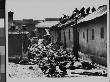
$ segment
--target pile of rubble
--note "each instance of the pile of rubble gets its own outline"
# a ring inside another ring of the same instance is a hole
[[[44,46],[45,45],[41,42],[40,44],[30,44],[32,45],[28,47],[29,51],[28,55],[27,57],[23,59],[23,58],[17,63],[21,64],[25,64],[23,65],[29,64],[33,65],[37,64],[44,74],[45,75],[48,77],[64,77],[68,75],[71,70],[71,74],[87,75],[90,76],[107,76],[107,73],[105,69],[103,70],[100,68],[99,67],[97,64],[93,64],[92,62],[84,61],[80,59],[78,60],[80,61],[76,61],[76,59],[74,55],[73,55],[71,51],[67,51],[62,49],[63,50],[59,49],[60,50],[53,48],[54,45],[52,43],[48,45]],[[78,69],[82,71],[78,72],[75,70],[79,70]],[[101,69],[101,71],[97,71],[99,70]]]

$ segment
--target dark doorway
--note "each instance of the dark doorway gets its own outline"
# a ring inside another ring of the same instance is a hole
[[[66,49],[66,36],[64,31],[64,49]]]

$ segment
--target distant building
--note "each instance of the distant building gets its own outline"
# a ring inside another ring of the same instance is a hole
[[[11,12],[8,12],[8,26],[9,24],[8,28],[9,26],[8,31],[8,56],[10,57],[21,56],[25,55],[22,53],[25,51],[27,51],[28,46],[28,42],[29,36],[27,35],[31,34],[32,37],[32,33],[35,28],[35,24],[39,22],[38,21],[34,21],[29,19],[28,21],[28,19],[24,20],[13,20],[13,12],[9,11]]]
[[[59,22],[58,19],[52,18],[46,18],[45,20],[37,24],[36,25],[36,36],[40,38],[41,38],[45,35],[48,35],[50,32],[50,28]]]
[[[28,45],[28,33],[30,32],[9,32],[8,35],[8,57],[14,57],[19,56],[23,56],[23,52],[26,51],[27,51]]]
[[[23,19],[23,21],[32,22],[33,22],[33,19]]]
[[[45,18],[45,21],[59,21],[61,19],[59,18]]]

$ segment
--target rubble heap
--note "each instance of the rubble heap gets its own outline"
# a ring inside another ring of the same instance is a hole
[[[107,76],[107,73],[105,69],[102,70],[103,69],[99,68],[100,67],[96,65],[98,64],[93,64],[92,62],[84,61],[80,59],[78,60],[80,61],[76,61],[76,59],[74,55],[73,55],[71,51],[69,51],[61,49],[56,49],[52,47],[56,44],[53,44],[51,43],[45,46],[42,41],[40,44],[35,44],[37,43],[30,44],[32,45],[28,47],[29,51],[29,52],[26,58],[21,58],[18,63],[21,64],[25,64],[23,65],[29,64],[33,65],[37,64],[44,74],[45,75],[48,77],[63,77],[68,76],[68,75],[71,70],[71,74],[75,74],[93,76]],[[78,72],[77,70],[82,70]],[[31,67],[28,69],[32,69]],[[101,70],[102,71],[99,71],[97,70]]]

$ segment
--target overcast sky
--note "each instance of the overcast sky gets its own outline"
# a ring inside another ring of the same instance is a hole
[[[102,5],[106,5],[108,0],[5,0],[7,1],[6,3],[6,7],[8,11],[13,11],[14,13],[14,19],[43,19],[49,17],[60,17],[64,15],[62,14],[71,15],[72,13],[72,11],[76,8],[81,9],[83,6],[86,7],[86,8],[90,6],[90,7],[94,7],[93,6],[97,8],[97,7]]]

